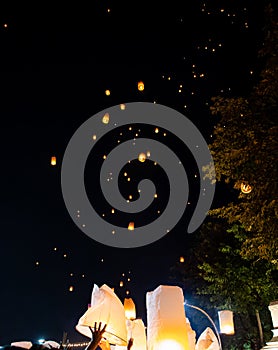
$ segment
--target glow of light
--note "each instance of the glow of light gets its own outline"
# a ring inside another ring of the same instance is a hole
[[[7,28],[8,26],[8,24],[6,22],[3,26],[5,27],[3,28]]]
[[[97,136],[96,138],[96,135],[93,135],[92,139],[93,137],[93,140],[96,140]]]
[[[147,157],[150,157],[151,155],[150,151],[146,151],[148,152],[146,153]]]
[[[185,263],[183,262],[185,261],[183,256],[181,256],[179,260],[181,263]]]
[[[51,165],[54,166],[56,165],[56,158],[57,157],[53,156],[51,158]]]
[[[106,96],[110,96],[111,93],[110,90],[106,89],[108,90],[105,90],[105,94]]]
[[[120,108],[121,110],[125,110],[126,107],[125,104],[120,104]]]
[[[39,262],[37,260],[36,263],[37,267],[39,264]]]
[[[45,341],[45,339],[41,338],[42,339],[38,339],[38,343],[41,344],[43,344]]]
[[[156,194],[154,194],[154,198],[157,198],[159,196]]]
[[[74,289],[74,287],[72,286],[69,287],[69,292],[72,292]]]
[[[110,118],[109,113],[105,113],[105,114],[102,119],[102,123],[107,124],[109,123]]]
[[[113,209],[111,209],[111,213],[114,214],[115,212],[115,210]]]
[[[119,283],[120,287],[123,287],[124,284],[123,281],[120,281],[120,285]]]
[[[159,343],[157,347],[160,350],[170,350],[168,349],[175,350],[183,350],[183,346],[179,344],[179,343],[174,340],[164,340],[160,342]]]
[[[134,222],[130,222],[128,226],[128,230],[130,230],[130,231],[134,230]]]
[[[106,159],[107,158],[106,155],[103,155],[103,159]]]
[[[155,128],[155,133],[158,133],[159,131],[159,129],[157,128]]]
[[[141,162],[145,162],[146,158],[146,154],[144,153],[140,153],[138,157],[138,160]]]
[[[139,91],[143,91],[144,89],[144,85],[143,81],[139,81],[137,85]]]

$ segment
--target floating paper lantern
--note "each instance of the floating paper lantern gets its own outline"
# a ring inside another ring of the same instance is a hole
[[[220,328],[220,332],[224,334],[230,335],[234,334],[234,327],[233,316],[233,312],[229,310],[223,310],[218,312]]]
[[[144,153],[140,153],[138,157],[138,160],[141,162],[145,162],[146,158],[146,154]]]
[[[107,124],[109,123],[110,118],[109,113],[105,113],[105,114],[102,119],[102,123]]]
[[[54,166],[56,165],[56,158],[57,157],[53,156],[51,158],[51,165]]]
[[[121,282],[119,283],[120,287],[123,287],[124,283],[123,281],[119,281]]]
[[[132,299],[133,298],[126,298],[125,297],[124,302],[125,315],[128,320],[132,320],[136,319],[136,311],[135,304]]]
[[[252,191],[252,187],[248,184],[246,184],[242,183],[241,185],[241,189],[242,193],[247,194],[251,192]]]
[[[70,292],[73,292],[74,288],[73,286],[70,286],[69,289]]]
[[[184,263],[184,261],[185,261],[183,256],[181,256],[179,261],[182,263]]]
[[[147,157],[150,157],[151,155],[150,151],[146,151],[148,152],[146,153]]]
[[[105,90],[105,92],[106,96],[110,96],[111,93],[110,90],[106,89],[108,90]]]
[[[121,110],[125,110],[126,107],[125,104],[120,104],[120,108]]]
[[[128,226],[128,230],[134,230],[134,222],[130,222]]]
[[[184,307],[184,296],[181,288],[176,286],[160,286],[151,292],[148,292],[146,297],[148,330],[147,335],[147,345],[148,350],[160,350],[164,349],[179,350],[189,350],[189,339],[187,331],[188,327]]]
[[[107,324],[106,329],[103,335],[103,338],[107,339],[109,343],[123,346],[127,346],[127,333],[125,311],[122,303],[111,288],[104,284],[100,288],[95,284],[92,293],[90,307],[79,320],[76,326],[76,330],[85,336],[91,339],[92,334],[89,327],[94,327],[95,322],[105,324]]]
[[[143,91],[144,89],[144,85],[143,81],[139,81],[138,84],[138,89],[139,91]]]

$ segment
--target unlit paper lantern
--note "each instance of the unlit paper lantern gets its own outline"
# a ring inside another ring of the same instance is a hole
[[[233,312],[230,310],[223,310],[218,312],[220,328],[220,333],[230,335],[234,334],[234,327],[233,316]]]
[[[148,350],[189,350],[188,329],[184,307],[184,298],[182,288],[175,286],[165,286],[161,285],[152,292],[148,292],[146,296],[147,316],[148,331],[147,334],[147,346]]]
[[[220,346],[217,338],[215,334],[211,328],[209,327],[207,327],[202,333],[199,337],[196,344],[196,350],[219,350],[220,348]]]
[[[111,288],[104,284],[100,288],[96,285],[94,285],[91,298],[91,305],[81,318],[79,320],[76,326],[76,330],[90,339],[92,335],[89,326],[94,327],[95,322],[105,324],[107,324],[106,330],[103,335],[103,338],[107,339],[109,343],[125,346],[127,345],[127,333],[125,313],[124,308],[122,303]]]

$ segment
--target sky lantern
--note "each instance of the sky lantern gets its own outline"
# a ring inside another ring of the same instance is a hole
[[[105,113],[105,114],[102,119],[102,123],[107,124],[109,123],[110,118],[109,113]]]
[[[125,104],[120,104],[120,108],[121,110],[125,110],[126,107]]]
[[[51,158],[51,165],[54,166],[56,165],[56,158],[57,157],[53,156]]]
[[[108,90],[105,90],[105,94],[106,96],[110,96],[111,93],[110,90],[106,89]]]
[[[124,302],[125,315],[128,320],[132,320],[136,319],[136,309],[135,304],[132,298],[126,298],[125,297]]]
[[[242,193],[247,194],[251,192],[252,191],[252,187],[248,184],[244,183],[241,184],[241,189]]]
[[[145,162],[146,158],[146,154],[144,153],[140,153],[138,157],[138,160],[141,162]]]
[[[143,81],[139,81],[138,84],[138,89],[139,91],[143,91],[144,89],[144,85]]]
[[[147,292],[146,298],[148,331],[147,332],[147,348],[150,350],[189,350],[189,342],[188,327],[184,307],[184,298],[182,288],[175,286],[167,286],[161,285],[151,292]]]
[[[183,256],[181,256],[179,260],[181,263],[185,263],[183,262],[185,261]]]
[[[91,331],[89,327],[94,327],[95,322],[105,324],[107,324],[106,330],[103,335],[103,336],[109,343],[122,346],[127,346],[127,332],[125,312],[123,304],[111,288],[105,284],[100,287],[94,285],[92,293],[90,306],[79,320],[75,328],[78,332],[91,339],[92,335]]]
[[[232,335],[235,333],[234,328],[233,316],[233,312],[230,310],[222,310],[218,312],[219,321],[220,329],[220,333],[226,334],[228,335]]]
[[[215,334],[211,328],[209,327],[207,327],[200,335],[196,343],[196,345],[195,349],[198,350],[211,349],[216,350],[220,350],[220,348],[218,340]]]
[[[128,226],[128,230],[132,230],[130,231],[134,230],[134,222],[130,222]]]
[[[69,289],[70,292],[73,292],[74,288],[73,286],[70,286]]]

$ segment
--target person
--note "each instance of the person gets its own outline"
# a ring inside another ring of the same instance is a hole
[[[85,350],[96,350],[100,348],[102,350],[109,350],[110,346],[108,342],[107,341],[103,341],[103,335],[106,329],[106,323],[102,328],[102,324],[100,321],[98,325],[97,326],[97,322],[95,322],[94,327],[89,327],[91,331],[92,335],[92,337],[90,343],[86,346]],[[133,338],[130,338],[127,345],[127,350],[131,350],[133,343]]]

